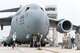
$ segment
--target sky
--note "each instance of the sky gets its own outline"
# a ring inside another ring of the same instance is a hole
[[[71,21],[72,23],[72,24],[76,25],[80,25],[79,21],[80,23],[79,19],[80,20],[79,16],[80,18],[80,0],[0,0],[0,10],[5,9],[14,8],[15,7],[19,7],[20,5],[24,6],[31,3],[35,3],[43,7],[43,8],[48,5],[56,5],[58,15],[57,18],[60,19],[66,19]],[[11,26],[5,26],[3,31],[0,30],[0,38],[8,36],[11,28],[9,27]],[[16,14],[14,13],[0,13],[0,18],[12,15]],[[59,41],[57,42],[61,42],[63,34],[58,33],[58,39]],[[71,36],[74,36],[74,31],[72,31],[70,32]]]

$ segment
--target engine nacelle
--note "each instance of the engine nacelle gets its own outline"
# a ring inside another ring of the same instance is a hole
[[[57,25],[57,31],[59,31],[61,33],[66,33],[71,31],[73,26],[71,22],[67,20],[63,20],[59,21],[59,23]]]

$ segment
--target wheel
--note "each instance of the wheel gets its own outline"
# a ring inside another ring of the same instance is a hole
[[[46,45],[44,41],[41,41],[41,46],[44,47]]]
[[[33,41],[30,42],[30,47],[33,47]]]
[[[45,47],[46,44],[45,43],[40,45],[43,47]]]
[[[35,41],[34,47],[37,47],[37,42]]]
[[[31,39],[30,43],[30,47],[33,47],[33,39]]]
[[[8,47],[12,46],[10,45],[12,44],[8,44]]]
[[[5,48],[7,45],[7,43],[5,41],[4,44]]]

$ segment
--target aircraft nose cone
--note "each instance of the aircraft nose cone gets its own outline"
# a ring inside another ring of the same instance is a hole
[[[44,13],[41,11],[29,11],[28,14],[28,18],[26,19],[28,22],[30,26],[31,31],[36,33],[40,31],[41,31],[42,27],[43,29],[44,23]]]
[[[34,11],[36,12],[32,12],[31,17],[32,15],[31,19],[34,26],[35,28],[36,26],[36,28],[41,26],[41,24],[43,21],[44,13],[40,11]]]
[[[32,21],[33,19],[33,28],[35,29],[32,29],[36,32],[40,31],[43,25],[43,19],[44,15],[41,13],[38,13],[34,14]]]

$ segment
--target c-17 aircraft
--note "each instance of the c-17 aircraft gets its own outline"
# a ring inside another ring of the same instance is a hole
[[[4,45],[6,46],[7,45],[11,45],[11,39],[13,32],[17,32],[16,33],[17,38],[16,43],[21,44],[25,44],[29,43],[31,47],[33,45],[29,42],[31,42],[30,38],[31,37],[34,37],[32,35],[34,34],[35,36],[38,32],[39,33],[42,35],[43,40],[44,40],[48,33],[49,29],[50,22],[56,22],[57,30],[58,31],[61,33],[67,33],[71,31],[72,30],[77,30],[75,31],[80,32],[79,27],[79,26],[72,25],[72,23],[68,20],[63,19],[59,20],[56,20],[49,18],[45,12],[45,10],[43,10],[43,8],[36,4],[31,4],[27,5],[23,7],[15,8],[11,9],[1,10],[0,12],[17,12],[15,15],[3,18],[0,18],[1,31],[2,29],[3,31],[3,26],[6,26],[11,25],[11,28],[10,33],[7,39],[8,40],[6,40]],[[28,36],[30,36],[29,38],[25,38]],[[29,34],[31,35],[28,35]]]

